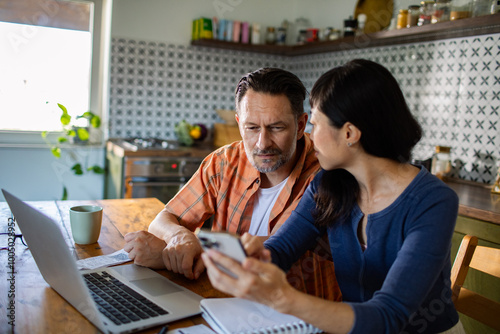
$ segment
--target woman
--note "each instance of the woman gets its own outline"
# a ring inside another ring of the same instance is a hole
[[[310,98],[313,130],[311,134],[318,159],[323,169],[310,185],[298,206],[280,230],[263,245],[254,237],[245,234],[243,240],[247,253],[260,259],[249,258],[241,265],[213,250],[202,255],[212,284],[222,291],[266,304],[281,312],[294,315],[328,333],[464,333],[451,300],[450,281],[450,246],[458,209],[458,199],[454,192],[426,170],[409,164],[411,150],[421,137],[421,128],[411,114],[396,80],[384,67],[368,60],[353,60],[322,75],[314,85]],[[328,235],[337,278],[342,292],[344,302],[330,302],[300,293],[292,288],[286,281],[284,273],[297,258],[316,243],[324,234]],[[239,278],[233,278],[216,269],[215,262],[230,268]]]

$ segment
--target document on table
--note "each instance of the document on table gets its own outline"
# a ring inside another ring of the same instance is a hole
[[[132,260],[128,257],[128,253],[122,249],[111,254],[94,257],[83,259],[77,261],[77,266],[79,270],[88,269],[93,269],[115,265],[131,261]]]

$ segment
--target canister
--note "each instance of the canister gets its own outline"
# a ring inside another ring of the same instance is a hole
[[[408,10],[406,9],[400,9],[399,12],[397,19],[397,29],[399,29],[406,28],[408,19]]]
[[[451,1],[449,0],[436,0],[433,11],[431,23],[436,23],[440,22],[449,21],[450,19],[451,5]]]
[[[454,20],[471,17],[471,1],[469,0],[452,0],[450,18],[450,20]]]
[[[434,8],[434,1],[422,1],[421,4],[419,17],[417,25],[420,26],[431,24],[431,21]]]
[[[443,179],[451,170],[451,154],[450,156],[451,147],[445,146],[435,146],[435,152],[432,159],[431,173],[437,176],[438,178]]]
[[[415,26],[417,26],[419,16],[420,12],[420,6],[418,5],[411,5],[408,7],[407,24],[407,28]]]

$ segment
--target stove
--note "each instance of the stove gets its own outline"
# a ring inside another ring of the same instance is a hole
[[[168,140],[159,138],[144,138],[137,137],[131,138],[123,139],[122,145],[130,150],[134,151],[143,150],[159,150],[157,149],[164,150],[173,150],[179,148],[179,144],[175,141]]]
[[[134,137],[132,138],[122,138],[110,139],[107,144],[106,160],[107,164],[106,198],[134,198],[155,197],[166,203],[179,191],[197,170],[205,156],[209,154],[213,149],[212,147],[191,147],[181,146],[177,141],[158,138],[146,138]]]

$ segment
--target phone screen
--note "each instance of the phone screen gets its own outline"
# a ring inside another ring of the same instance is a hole
[[[232,258],[237,261],[241,263],[247,256],[239,237],[225,232],[216,232],[206,231],[199,229],[195,232],[201,245],[204,250],[211,249],[217,250],[227,256]],[[232,276],[237,277],[231,272],[230,268],[226,268],[218,264],[217,264],[220,269]]]

